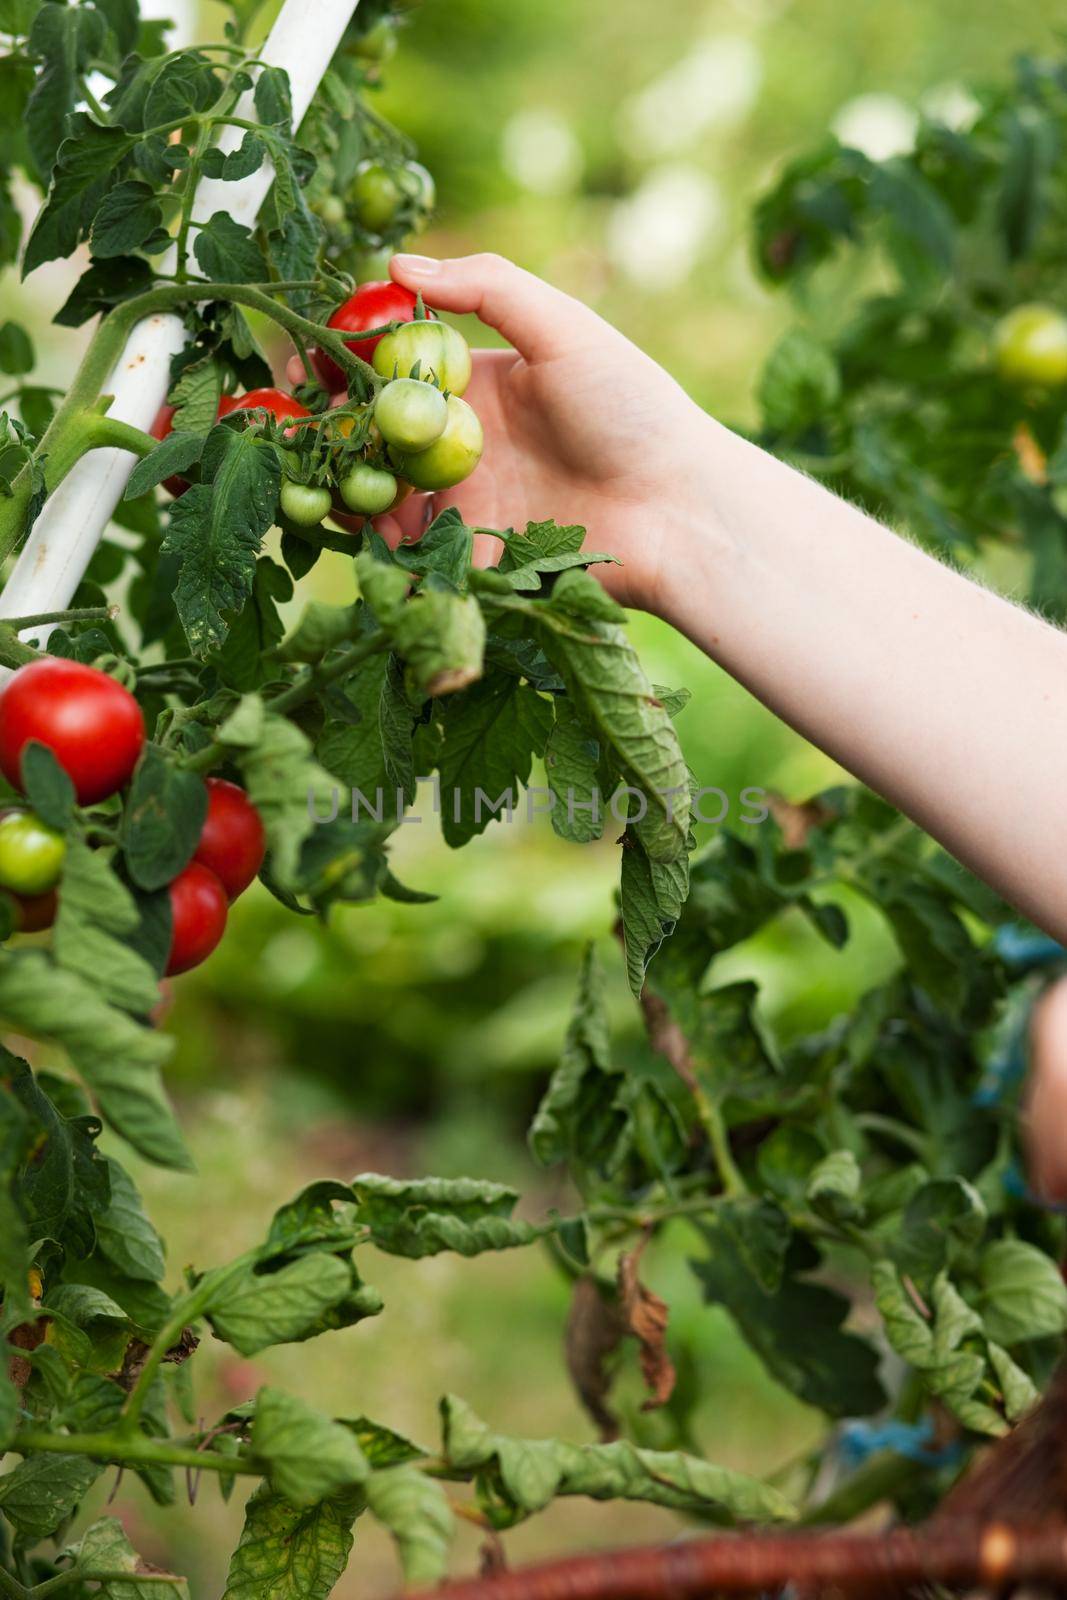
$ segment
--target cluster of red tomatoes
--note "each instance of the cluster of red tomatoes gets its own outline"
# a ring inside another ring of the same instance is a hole
[[[330,317],[328,326],[346,336],[391,323],[401,324],[383,335],[345,339],[349,347],[387,381],[376,394],[367,442],[356,461],[347,456],[341,475],[334,480],[328,463],[317,462],[306,482],[293,473],[284,477],[279,498],[283,515],[299,528],[312,529],[330,515],[344,526],[353,526],[345,511],[361,519],[390,511],[413,490],[432,492],[455,486],[472,473],[482,455],[483,433],[476,413],[462,397],[472,374],[471,352],[462,334],[430,313],[419,317],[416,296],[393,282],[363,283]],[[290,393],[263,387],[238,396],[223,395],[217,412],[220,418],[237,411],[267,411],[276,421],[295,425],[286,432],[294,436],[304,422],[313,427],[319,420]],[[312,350],[310,359],[323,386],[332,396],[346,393],[346,377],[326,351]],[[173,408],[163,408],[152,430],[161,439],[171,431]],[[182,479],[168,479],[165,486],[176,495],[187,487]]]
[[[18,669],[0,691],[0,770],[13,788],[23,790],[22,759],[27,746],[35,742],[48,748],[71,781],[79,805],[92,806],[109,798],[129,783],[145,742],[144,720],[138,702],[122,684],[92,666],[54,657],[43,657]],[[200,964],[218,944],[225,927],[229,903],[248,887],[261,866],[265,849],[264,827],[258,812],[241,787],[220,778],[207,778],[208,808],[194,857],[168,886],[173,932],[165,973],[170,976]],[[26,808],[9,808],[0,819],[0,887],[15,902],[17,928],[35,932],[52,924],[66,851],[65,837]]]

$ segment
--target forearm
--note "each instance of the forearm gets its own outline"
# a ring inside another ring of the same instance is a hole
[[[687,509],[677,581],[666,578],[658,609],[777,713],[910,816],[1030,917],[1062,938],[1067,931],[1067,636],[938,562],[785,465],[710,422],[701,453],[700,494]]]

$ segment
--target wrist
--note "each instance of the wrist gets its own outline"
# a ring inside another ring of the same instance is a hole
[[[709,597],[714,596],[716,573],[721,573],[729,542],[724,489],[731,473],[737,470],[733,456],[745,442],[711,417],[694,407],[693,423],[677,437],[674,463],[665,478],[672,488],[668,497],[661,492],[649,514],[660,519],[668,513],[655,567],[649,575],[647,609],[690,637],[705,636],[709,621]]]

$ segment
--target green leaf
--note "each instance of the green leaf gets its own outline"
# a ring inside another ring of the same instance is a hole
[[[777,431],[796,434],[813,424],[826,421],[826,414],[835,407],[841,396],[841,380],[834,356],[814,335],[796,327],[783,335],[769,357],[762,374],[758,394],[766,425]]]
[[[851,1150],[843,1149],[831,1153],[818,1162],[807,1182],[806,1197],[812,1209],[816,1214],[836,1223],[853,1221],[862,1215],[862,1206],[859,1202],[861,1175],[859,1166]]]
[[[200,435],[210,432],[216,420],[222,382],[222,374],[219,363],[214,356],[209,354],[185,367],[177,381],[171,388],[168,399],[175,408],[172,437],[184,430]]]
[[[187,1600],[189,1594],[187,1581],[176,1576],[168,1584],[157,1567],[150,1566],[137,1554],[127,1537],[120,1521],[113,1517],[102,1517],[88,1528],[79,1542],[66,1552],[77,1565],[82,1578],[92,1579],[99,1575],[107,1579],[94,1592],[108,1600]],[[138,1575],[149,1574],[148,1581],[138,1582]],[[129,1577],[117,1578],[121,1574],[129,1573]]]
[[[553,799],[551,817],[553,829],[561,837],[573,843],[587,843],[602,837],[605,819],[598,784],[600,772],[600,747],[596,736],[567,695],[554,698],[554,719],[544,750],[546,774]]]
[[[198,230],[193,248],[196,261],[208,279],[215,282],[264,282],[269,276],[267,265],[250,229],[232,218],[228,213],[219,210]]]
[[[542,1236],[547,1229],[511,1218],[518,1196],[514,1190],[483,1179],[439,1179],[405,1180],[366,1172],[351,1181],[359,1222],[370,1228],[372,1243],[387,1253],[414,1259],[450,1250],[464,1256],[525,1245]]]
[[[659,862],[675,861],[686,852],[689,823],[689,782],[684,760],[670,717],[658,699],[620,623],[624,615],[589,574],[576,570],[560,574],[548,603],[524,602],[539,627],[544,651],[561,674],[576,705],[626,784],[639,795],[648,811],[632,824],[651,860]]]
[[[134,884],[148,892],[167,886],[189,862],[198,842],[207,813],[208,793],[200,776],[174,765],[155,744],[148,743],[134,773],[122,822],[122,845],[124,860]]]
[[[534,758],[543,753],[552,722],[552,704],[535,690],[506,674],[494,674],[449,700],[442,709],[443,743],[439,759],[442,829],[446,843],[457,849],[484,830],[495,816],[512,816],[519,799],[519,786],[528,783]]]
[[[354,1284],[353,1267],[333,1254],[316,1253],[303,1256],[273,1272],[258,1273],[251,1269],[237,1278],[223,1278],[217,1295],[209,1303],[206,1312],[217,1335],[247,1357],[275,1344],[300,1341],[323,1330],[323,1318],[352,1296]],[[373,1314],[369,1304],[367,1314]]]
[[[42,63],[25,112],[26,135],[32,157],[43,183],[47,181],[62,140],[68,131],[68,118],[73,111],[78,91],[77,74],[86,59],[103,42],[104,26],[100,14],[90,7],[69,7],[48,2],[38,8],[29,27],[29,52]]]
[[[74,1511],[105,1467],[85,1457],[43,1453],[26,1457],[11,1472],[0,1478],[0,1508],[22,1544],[33,1545],[57,1531]]]
[[[108,1157],[107,1165],[110,1181],[110,1200],[106,1209],[96,1217],[97,1244],[99,1249],[120,1272],[134,1279],[157,1283],[165,1274],[164,1244],[145,1214],[140,1196],[131,1178],[117,1162]]]
[[[32,1138],[32,1159],[27,1160],[17,1175],[14,1192],[20,1219],[15,1238],[32,1229],[32,1238],[60,1240],[70,1254],[87,1255],[93,1250],[98,1216],[109,1202],[108,1164],[98,1155],[95,1144],[100,1122],[84,1114],[64,1115],[44,1088],[44,1081],[35,1077],[25,1062],[5,1052],[0,1061],[0,1069],[12,1096],[28,1120],[27,1127]],[[5,1147],[16,1149],[17,1128],[5,1127]]]
[[[611,1171],[620,1159],[627,1118],[621,1095],[620,1069],[612,1063],[603,971],[592,943],[584,953],[576,996],[560,1058],[527,1134],[531,1151],[538,1163],[548,1166],[565,1160],[600,1171]]]
[[[210,434],[202,458],[202,473],[209,481],[191,486],[173,506],[162,546],[163,553],[177,555],[180,565],[174,600],[193,654],[202,655],[222,644],[230,627],[222,613],[240,610],[251,592],[257,555],[263,538],[272,521],[277,500],[280,470],[276,452],[257,438],[254,430],[217,427]]]
[[[254,1454],[267,1465],[267,1475],[274,1490],[295,1506],[306,1507],[365,1482],[370,1469],[352,1432],[291,1395],[275,1389],[262,1388],[257,1395],[250,1441]]]
[[[130,152],[136,140],[116,127],[103,127],[81,113],[71,118],[72,134],[60,145],[54,176],[47,203],[37,217],[26,246],[23,263],[24,277],[46,261],[72,254],[111,180],[114,170]]]
[[[639,1449],[625,1440],[613,1444],[576,1446],[552,1440],[523,1440],[492,1433],[464,1401],[450,1395],[441,1402],[444,1452],[448,1464],[457,1470],[479,1474],[499,1498],[506,1525],[544,1508],[555,1497],[580,1494],[597,1500],[618,1499],[644,1501],[682,1511],[698,1512],[718,1522],[787,1521],[796,1518],[796,1510],[779,1491],[753,1478],[684,1453]]]
[[[769,1294],[753,1270],[754,1256],[747,1258],[739,1248],[731,1218],[703,1230],[708,1246],[708,1256],[691,1264],[709,1302],[724,1305],[748,1344],[775,1378],[793,1394],[833,1416],[866,1415],[878,1410],[886,1399],[877,1375],[880,1356],[867,1341],[841,1327],[851,1308],[847,1299],[822,1284],[810,1283],[789,1272],[776,1293]]]
[[[246,129],[239,147],[226,153],[215,147],[208,147],[201,159],[201,171],[205,177],[226,181],[240,180],[258,170],[267,156],[267,147],[261,136],[254,129]]]
[[[173,1042],[106,1003],[95,984],[50,962],[42,952],[30,949],[0,954],[0,1012],[17,1031],[54,1039],[67,1049],[76,1068],[83,1074],[103,1112],[123,1136],[147,1159],[187,1171],[190,1161],[160,1084],[159,1067],[173,1049]]]
[[[255,688],[278,674],[272,653],[284,635],[284,626],[278,608],[292,599],[293,583],[285,567],[262,555],[256,563],[250,597],[232,624],[224,644],[211,658],[224,682],[245,691]]]
[[[0,325],[0,371],[8,375],[20,376],[33,370],[35,360],[33,344],[26,330],[19,323],[9,320]]]
[[[58,965],[93,986],[100,999],[137,1014],[147,1014],[158,1001],[159,991],[155,970],[125,939],[139,926],[139,911],[131,894],[110,867],[104,854],[90,849],[82,840],[71,838],[68,845],[53,939],[54,955]]]
[[[162,209],[151,186],[139,180],[130,179],[120,182],[110,189],[95,212],[90,233],[92,255],[98,259],[122,256],[141,247],[155,235],[162,225]]]
[[[266,833],[273,874],[284,887],[297,884],[301,846],[315,828],[311,802],[329,796],[332,786],[330,777],[313,758],[308,738],[292,723],[268,712],[264,715],[254,743],[237,749],[234,755],[250,798],[260,813]],[[218,733],[227,740],[226,725]]]
[[[1036,1247],[1023,1241],[1006,1239],[994,1242],[984,1251],[980,1263],[981,1307],[987,1333],[992,1340],[1009,1347],[1023,1340],[1059,1335],[1067,1325],[1067,1288],[1055,1261]]]
[[[576,555],[581,549],[585,535],[585,528],[577,525],[560,525],[551,520],[540,523],[528,523],[522,534],[510,533],[504,538],[504,548],[499,564],[499,570],[506,575],[525,567],[536,567],[540,570],[555,570],[539,564],[545,561],[550,561],[560,556]]]
[[[430,1586],[439,1582],[446,1576],[449,1551],[455,1528],[455,1519],[444,1487],[414,1467],[401,1465],[372,1473],[366,1487],[368,1509],[375,1518],[389,1529],[397,1543],[405,1584],[413,1586]]]
[[[686,855],[668,863],[651,859],[637,836],[628,829],[624,839],[620,879],[620,906],[627,973],[632,993],[640,995],[650,965],[666,939],[674,932],[686,900],[689,884],[689,863]]]
[[[233,1555],[222,1600],[326,1600],[346,1567],[353,1540],[352,1525],[364,1507],[362,1491],[355,1490],[305,1509],[295,1507],[263,1486],[254,1493],[246,1505],[246,1518],[240,1541]]]
[[[207,57],[194,48],[170,55],[153,75],[144,103],[143,128],[149,128],[183,118],[188,114],[207,110],[218,98],[223,85]]]
[[[453,695],[478,679],[483,671],[486,629],[480,606],[471,596],[461,596],[445,590],[428,588],[418,591],[401,609],[388,629],[393,647],[405,663],[408,679],[414,689],[425,695]]]
[[[978,1191],[966,1180],[958,1178],[933,1180],[917,1190],[908,1201],[893,1252],[894,1258],[901,1269],[918,1282],[925,1283],[956,1262],[957,1256],[978,1244],[984,1236],[987,1220],[986,1208]]]
[[[71,779],[59,764],[51,749],[31,739],[23,750],[20,763],[20,773],[24,791],[31,807],[48,826],[64,833],[70,826],[74,814],[75,792]]]
[[[126,500],[135,499],[148,492],[167,477],[181,474],[200,461],[206,441],[201,433],[173,431],[147,456],[138,462],[131,475],[124,494]]]

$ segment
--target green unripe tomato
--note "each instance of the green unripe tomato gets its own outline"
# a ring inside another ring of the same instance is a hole
[[[405,218],[409,224],[421,225],[435,204],[436,194],[433,178],[424,166],[416,162],[387,162],[379,160],[364,160],[357,168],[349,190],[349,200],[356,219],[362,228],[374,235],[384,235]]]
[[[367,516],[379,515],[391,507],[397,495],[397,480],[391,473],[374,467],[364,462],[357,462],[339,483],[339,492],[346,506],[353,512]]]
[[[0,887],[21,895],[34,896],[45,894],[56,885],[60,878],[67,848],[64,836],[44,823],[32,812],[13,811],[0,818]]]
[[[393,453],[399,474],[417,489],[425,491],[436,491],[455,486],[471,475],[480,460],[483,447],[483,431],[476,413],[466,402],[451,394],[447,401],[448,419],[443,433],[430,447],[417,453]]]
[[[327,194],[315,203],[312,208],[322,219],[327,225],[337,227],[344,223],[347,214],[343,200],[335,194]]]
[[[394,54],[397,44],[395,29],[389,17],[383,17],[366,32],[357,38],[353,47],[355,54],[367,60],[379,62],[387,61]]]
[[[1016,307],[999,321],[994,332],[993,345],[998,373],[1005,381],[1020,385],[1047,388],[1059,387],[1067,381],[1067,316],[1048,304],[1030,303]]]
[[[447,403],[441,390],[412,378],[399,378],[388,383],[379,391],[375,401],[374,421],[386,443],[404,452],[421,452],[434,443],[444,431],[448,420]]]
[[[472,369],[471,352],[466,340],[458,330],[439,320],[421,319],[404,324],[382,337],[375,348],[372,360],[375,370],[384,377],[408,377],[417,365],[419,380],[432,383],[460,397],[469,385]]]
[[[329,490],[325,487],[300,484],[288,478],[281,484],[280,503],[283,514],[298,527],[311,528],[317,526],[330,511],[332,502]]]

